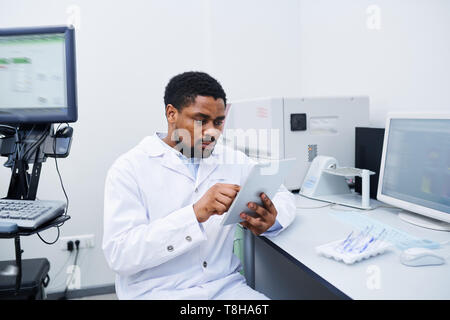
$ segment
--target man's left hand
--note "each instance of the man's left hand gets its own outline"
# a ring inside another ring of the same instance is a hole
[[[247,205],[250,210],[254,211],[257,215],[255,218],[243,212],[239,215],[244,221],[240,223],[242,226],[251,230],[254,235],[259,235],[267,231],[276,221],[277,211],[272,201],[262,192],[260,196],[263,204],[263,207],[253,202],[249,202]]]

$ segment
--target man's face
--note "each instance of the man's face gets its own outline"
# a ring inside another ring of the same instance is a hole
[[[194,102],[189,105],[182,108],[181,111],[177,111],[175,122],[175,130],[182,139],[178,145],[177,149],[183,149],[184,155],[188,157],[205,158],[210,156],[219,137],[223,130],[225,117],[225,105],[223,99],[214,99],[213,97],[201,96],[197,96]]]

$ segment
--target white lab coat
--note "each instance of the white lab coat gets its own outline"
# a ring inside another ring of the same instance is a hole
[[[119,299],[210,299],[216,297],[231,283],[243,281],[243,277],[238,273],[242,268],[239,260],[233,253],[233,243],[236,225],[221,226],[220,222],[223,216],[213,215],[206,222],[198,223],[192,205],[215,183],[225,183],[242,184],[254,163],[243,153],[218,144],[209,158],[202,159],[196,180],[174,150],[165,146],[157,134],[145,138],[135,147],[117,159],[108,172],[105,185],[103,250],[108,264],[116,274],[116,292]],[[295,216],[295,198],[283,185],[273,199],[278,212],[277,220],[284,229],[292,222]],[[272,237],[282,230],[266,234]],[[237,164],[229,164],[232,158]]]

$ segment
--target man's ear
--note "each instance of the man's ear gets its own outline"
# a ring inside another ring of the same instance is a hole
[[[175,123],[177,119],[178,115],[178,109],[173,106],[172,104],[168,104],[166,107],[166,111],[165,109],[167,121],[170,123]]]

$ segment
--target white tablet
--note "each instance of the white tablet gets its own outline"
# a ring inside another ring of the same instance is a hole
[[[252,216],[258,216],[255,212],[249,209],[246,205],[250,202],[256,203],[262,206],[262,201],[260,197],[260,193],[264,193],[272,200],[274,196],[291,170],[296,159],[284,159],[261,164],[257,164],[254,166],[230,207],[228,211],[224,214],[220,225],[236,224],[244,220],[240,219],[240,214],[244,212]]]

